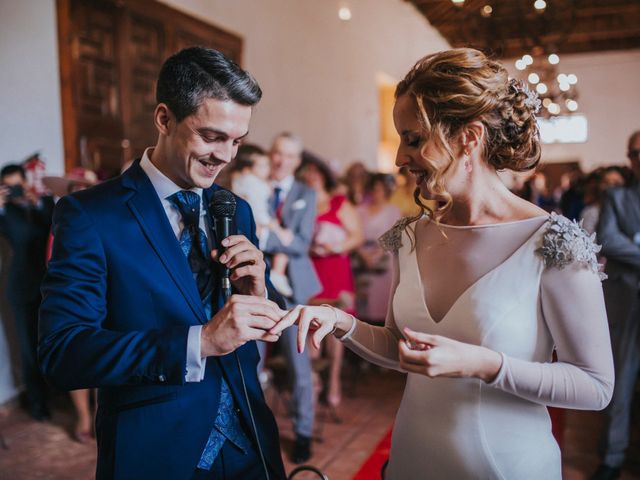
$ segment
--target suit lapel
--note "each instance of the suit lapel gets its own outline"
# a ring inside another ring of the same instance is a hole
[[[128,199],[127,204],[131,212],[138,222],[147,240],[160,259],[176,285],[189,304],[194,314],[201,323],[206,323],[207,320],[202,304],[192,273],[184,256],[158,196],[150,181],[137,161],[123,176],[123,186],[135,191],[133,195]]]

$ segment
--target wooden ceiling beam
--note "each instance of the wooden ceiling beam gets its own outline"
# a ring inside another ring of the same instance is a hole
[[[449,0],[406,0],[415,5],[418,11],[453,45],[471,44],[502,51],[504,55],[518,56],[530,49],[534,39],[543,43],[554,43],[558,53],[570,53],[616,49],[640,48],[640,0],[554,0],[542,15],[531,8],[531,0],[466,0],[462,8],[456,6]],[[484,20],[479,11],[486,2],[493,6],[493,15]]]

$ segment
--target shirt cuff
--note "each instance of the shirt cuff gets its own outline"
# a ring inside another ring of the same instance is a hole
[[[268,228],[262,228],[262,230],[258,239],[258,243],[260,250],[264,250],[266,247],[268,239],[269,239],[270,231]]]
[[[202,325],[189,327],[187,342],[186,365],[186,369],[185,382],[199,382],[204,379],[206,363],[206,358],[203,359],[200,355],[201,351],[201,335]]]

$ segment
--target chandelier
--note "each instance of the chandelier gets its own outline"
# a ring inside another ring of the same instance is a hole
[[[542,102],[543,108],[541,112],[543,117],[550,117],[571,114],[578,110],[578,104],[577,99],[578,95],[576,86],[578,79],[574,73],[563,73],[559,70],[560,58],[556,53],[547,54],[542,47],[534,47],[530,54],[526,54],[515,62],[515,67],[520,73],[521,79],[526,81],[531,89],[537,92]]]
[[[509,10],[509,15],[512,19],[514,10],[518,14],[516,23],[521,32],[526,32],[526,41],[521,41],[523,48],[518,50],[526,53],[515,62],[516,76],[527,83],[530,89],[537,92],[543,105],[540,115],[547,118],[572,114],[578,110],[577,76],[573,73],[563,72],[560,68],[560,58],[558,53],[570,34],[574,11],[571,7],[576,0],[467,0],[450,0],[455,7],[464,25],[461,31],[470,33],[458,39],[458,43],[474,46],[474,37],[482,36],[484,48],[490,52],[499,52],[505,49],[505,45],[513,39],[513,24],[506,28],[493,18],[505,16],[505,11]]]

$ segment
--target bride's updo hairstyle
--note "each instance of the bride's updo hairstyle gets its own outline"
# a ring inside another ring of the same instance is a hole
[[[518,81],[509,79],[507,70],[499,63],[490,59],[477,49],[459,48],[428,55],[418,61],[396,88],[395,99],[407,94],[415,100],[423,130],[422,135],[423,140],[421,152],[430,174],[426,185],[434,200],[439,202],[434,212],[420,201],[418,188],[414,196],[417,203],[437,220],[450,208],[452,199],[443,184],[444,174],[450,169],[456,158],[452,147],[454,139],[469,122],[481,121],[485,128],[483,151],[485,160],[497,170],[509,169],[518,172],[532,170],[539,163],[541,152],[535,114],[539,108],[539,100]],[[435,165],[425,154],[427,143],[431,143],[449,159],[444,167]]]

